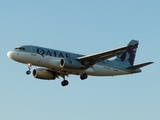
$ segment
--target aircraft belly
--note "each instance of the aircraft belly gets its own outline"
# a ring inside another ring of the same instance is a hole
[[[90,75],[97,76],[113,76],[117,75],[130,74],[128,72],[121,70],[109,67],[105,66],[98,65],[94,65],[93,68],[93,70],[94,72],[87,73]]]

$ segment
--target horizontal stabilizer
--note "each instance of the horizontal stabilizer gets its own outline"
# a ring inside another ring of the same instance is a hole
[[[138,69],[145,66],[152,64],[154,62],[149,62],[145,63],[133,66],[126,68],[132,70]]]

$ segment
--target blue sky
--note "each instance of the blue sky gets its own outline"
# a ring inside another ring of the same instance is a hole
[[[0,29],[1,61],[0,100],[0,119],[5,120],[37,120],[69,120],[73,119],[80,120],[95,120],[99,119],[116,120],[152,120],[159,120],[160,116],[160,97],[159,60],[160,56],[158,51],[160,42],[159,40],[160,36],[160,0],[133,0],[135,1],[125,0],[121,1],[115,0],[102,0],[98,1],[84,0],[79,1],[71,0],[22,0],[24,1],[16,0],[1,0],[0,9]],[[81,81],[78,76],[71,75],[68,79],[70,83],[68,87],[62,87],[60,84],[63,79],[58,79],[54,81],[44,81],[33,78],[32,74],[28,77],[25,73],[27,69],[27,66],[8,59],[6,55],[8,51],[13,49],[17,46],[27,44],[37,45],[56,49],[85,54],[87,55],[107,50],[126,45],[132,39],[137,39],[140,43],[136,59],[135,64],[151,61],[155,62],[154,64],[143,68],[143,72],[138,74],[114,77],[89,77],[86,81]]]

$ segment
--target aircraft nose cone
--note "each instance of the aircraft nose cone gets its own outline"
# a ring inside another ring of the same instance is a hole
[[[13,55],[14,57],[13,52],[14,51],[9,51],[7,54],[8,58],[13,59]]]

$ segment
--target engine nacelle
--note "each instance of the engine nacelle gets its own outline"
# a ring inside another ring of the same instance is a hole
[[[52,80],[56,79],[57,75],[51,72],[46,70],[47,69],[40,68],[38,69],[34,69],[33,71],[33,75],[36,79],[37,78],[45,80],[49,80],[52,79]]]
[[[63,58],[54,58],[49,61],[49,65],[54,68],[62,68],[60,67],[61,59]]]
[[[80,69],[84,68],[84,64],[83,66],[78,60],[71,59],[67,59],[61,58],[60,65],[60,67],[70,69]]]

